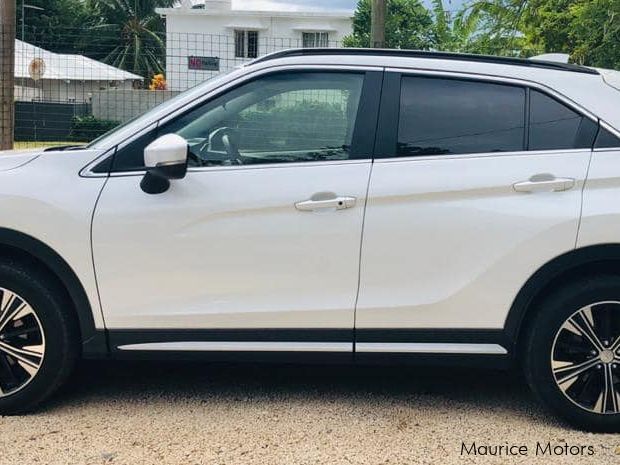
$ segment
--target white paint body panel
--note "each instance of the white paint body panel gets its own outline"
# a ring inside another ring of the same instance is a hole
[[[571,152],[426,157],[416,159],[375,161],[368,197],[363,240],[360,287],[356,318],[356,328],[502,328],[511,305],[521,287],[536,270],[554,257],[574,248],[581,204],[581,193],[590,157],[590,150]],[[512,185],[542,173],[575,179],[575,188],[562,192],[516,193]]]
[[[584,194],[583,214],[577,247],[583,247],[592,245],[618,243],[620,236],[620,202],[618,201],[620,192],[620,149],[615,150],[597,150],[593,154],[587,182]]]
[[[36,149],[32,150],[22,150],[0,151],[0,172],[7,171],[18,168],[34,160],[40,155],[41,151],[40,149]]]
[[[90,238],[91,219],[96,200],[105,182],[105,178],[84,178],[79,176],[79,172],[85,165],[99,156],[103,152],[95,150],[46,152],[33,159],[32,153],[25,155],[8,156],[7,160],[18,156],[28,162],[18,168],[0,173],[0,227],[11,229],[34,237],[54,250],[67,262],[83,285],[91,307],[96,327],[103,328],[104,324],[100,308],[93,266]],[[16,159],[10,163],[18,164]],[[4,163],[2,158],[0,165]]]
[[[370,161],[343,163],[327,162],[265,166],[258,168],[230,168],[191,170],[183,180],[173,181],[170,191],[157,195],[147,195],[139,188],[140,176],[111,177],[100,199],[93,226],[94,253],[103,308],[108,328],[352,328],[358,281],[360,243],[364,206],[371,165]],[[356,205],[349,209],[299,212],[294,203],[308,199],[317,192],[329,192],[358,198]]]
[[[429,157],[409,159],[231,167],[190,170],[184,180],[173,181],[169,192],[150,196],[140,190],[141,173],[111,177],[87,172],[94,160],[162,120],[172,117],[249,77],[274,69],[370,67],[389,68],[527,82],[553,91],[613,128],[620,129],[620,92],[600,76],[501,64],[422,58],[335,55],[279,58],[251,65],[196,87],[97,141],[90,150],[0,154],[0,225],[35,237],[56,251],[78,275],[91,305],[97,328],[121,329],[296,328],[502,328],[515,296],[534,272],[554,258],[578,247],[604,243],[619,243],[620,233],[620,150],[550,152]],[[575,180],[574,187],[563,192],[517,193],[512,186],[541,173]],[[316,212],[296,210],[295,204],[325,192],[357,199],[351,208]]]

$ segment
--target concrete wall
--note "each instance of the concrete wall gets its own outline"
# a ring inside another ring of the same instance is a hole
[[[139,90],[111,90],[107,91],[96,91],[92,93],[92,113],[96,118],[122,122],[126,121],[147,111],[157,105],[173,97],[179,93],[178,91],[161,91]]]

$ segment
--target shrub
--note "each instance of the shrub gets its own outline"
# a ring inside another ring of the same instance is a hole
[[[111,130],[120,124],[120,122],[109,120],[99,119],[91,115],[86,116],[77,116],[72,119],[71,131],[69,137],[70,141],[78,141],[83,142],[90,141],[102,135]]]

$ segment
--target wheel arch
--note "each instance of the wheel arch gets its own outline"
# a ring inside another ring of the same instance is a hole
[[[100,356],[108,352],[105,331],[97,330],[95,324],[91,305],[81,282],[69,264],[53,249],[41,241],[27,234],[12,229],[0,228],[0,257],[11,257],[17,259],[26,260],[43,267],[50,275],[54,276],[67,293],[79,322],[82,345],[82,355],[86,357]]]
[[[546,263],[535,272],[522,287],[514,300],[507,317],[504,327],[504,331],[508,341],[512,344],[512,352],[518,354],[523,337],[536,310],[536,304],[556,289],[574,280],[590,275],[603,273],[620,275],[620,244],[600,244],[576,249],[559,256]]]

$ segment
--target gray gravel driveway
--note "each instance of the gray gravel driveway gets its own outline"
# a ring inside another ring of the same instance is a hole
[[[556,422],[534,402],[521,378],[501,372],[458,369],[293,366],[231,364],[99,362],[81,365],[69,387],[34,415],[0,418],[0,465],[63,464],[183,464],[266,464],[273,465],[320,464],[525,464],[538,463],[620,465],[620,435],[594,435],[572,430]],[[529,455],[506,456],[472,455],[462,451],[464,445],[526,445]],[[549,444],[558,452],[577,446],[586,453],[574,455],[535,455],[537,444],[544,448]],[[595,454],[586,455],[590,445]]]

